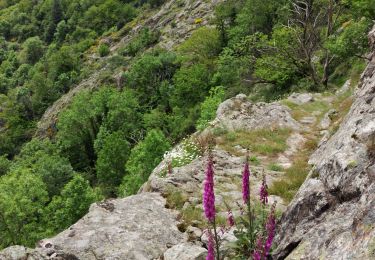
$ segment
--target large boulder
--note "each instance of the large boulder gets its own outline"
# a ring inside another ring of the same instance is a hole
[[[300,124],[292,118],[289,108],[277,102],[271,103],[265,103],[261,102],[257,103],[251,103],[243,93],[236,96],[221,103],[217,111],[216,119],[212,123],[213,126],[219,126],[227,128],[229,130],[251,130],[269,128],[289,128],[297,130],[301,128]]]
[[[313,169],[282,217],[276,241],[278,246],[274,253],[274,259],[375,259],[375,55],[363,74],[356,94],[356,98],[348,114],[337,132],[312,155],[309,162],[313,165]],[[372,43],[375,39],[375,30],[371,35]]]
[[[39,242],[39,247],[34,250],[27,249],[23,247],[11,247],[6,249],[0,253],[0,259],[12,260],[27,259],[113,259],[157,259],[162,256],[167,249],[186,240],[185,235],[178,230],[175,213],[165,208],[165,199],[156,193],[144,193],[138,195],[132,196],[122,199],[116,199],[94,204],[90,207],[89,213],[68,229],[54,237],[49,239],[45,239]]]

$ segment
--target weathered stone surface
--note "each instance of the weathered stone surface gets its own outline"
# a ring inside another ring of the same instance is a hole
[[[332,117],[336,115],[337,113],[338,112],[334,109],[330,109],[324,116],[319,125],[320,129],[328,129],[330,127],[332,119]]]
[[[288,100],[298,105],[307,104],[305,103],[313,102],[314,100],[314,96],[310,93],[292,93],[288,98]]]
[[[46,259],[48,258],[31,249],[21,246],[16,245],[18,246],[12,246],[7,248],[0,252],[0,260],[41,260]]]
[[[145,193],[121,199],[117,199],[109,202],[113,206],[113,210],[109,210],[101,204],[93,204],[90,208],[89,213],[76,223],[66,230],[54,237],[39,242],[40,247],[34,250],[26,249],[22,247],[12,247],[0,252],[0,260],[3,255],[7,259],[24,259],[17,257],[27,254],[32,255],[28,259],[61,259],[55,257],[71,257],[62,259],[155,259],[159,258],[170,247],[186,240],[186,235],[180,232],[177,227],[176,216],[169,210],[165,208],[165,199],[156,193]]]
[[[298,129],[301,127],[297,121],[292,118],[289,108],[276,102],[268,104],[260,102],[254,104],[247,100],[247,96],[240,94],[235,97],[225,101],[218,107],[216,119],[212,122],[212,126],[220,126],[228,129],[229,130],[250,130],[274,127]]]
[[[375,259],[375,183],[374,179],[375,149],[375,76],[374,71],[375,55],[363,74],[356,94],[356,98],[348,114],[338,130],[327,142],[323,143],[311,157],[309,162],[315,166],[282,217],[277,237],[278,248],[274,252],[274,259]],[[369,39],[375,40],[375,30]]]
[[[164,254],[164,260],[203,260],[205,259],[207,254],[207,250],[202,247],[195,245],[191,243],[183,243],[174,246],[166,251]]]

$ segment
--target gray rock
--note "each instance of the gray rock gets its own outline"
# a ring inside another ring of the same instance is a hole
[[[315,116],[307,116],[305,117],[304,117],[299,120],[302,124],[311,125],[315,124],[316,120],[317,120]]]
[[[332,120],[332,119],[337,113],[338,112],[334,109],[330,109],[324,116],[320,123],[319,127],[323,130],[324,129],[328,129],[330,127]]]
[[[203,234],[201,229],[197,228],[198,227],[189,226],[186,231],[189,237],[189,239],[194,240],[200,240],[200,239],[202,235]]]
[[[288,98],[288,100],[295,104],[300,105],[315,101],[314,100],[314,98],[312,94],[310,93],[292,93]]]
[[[336,91],[336,94],[340,95],[346,92],[350,89],[351,85],[351,81],[352,80],[348,79],[341,88]]]
[[[314,166],[308,177],[283,215],[277,233],[276,242],[278,246],[273,256],[276,259],[375,259],[375,177],[374,173],[375,155],[375,58],[373,54],[371,61],[362,75],[354,103],[337,132],[326,142],[321,145],[310,158],[309,163]],[[375,26],[369,40],[375,43]]]
[[[165,199],[158,194],[154,193],[145,193],[121,199],[111,200],[113,207],[112,211],[107,209],[100,204],[93,204],[90,208],[89,213],[68,229],[52,238],[44,240],[38,243],[42,246],[29,253],[36,254],[51,255],[55,254],[56,257],[60,255],[71,256],[73,258],[62,258],[66,259],[155,259],[160,257],[169,247],[186,241],[185,235],[178,230],[177,225],[176,216],[169,210],[165,208]],[[1,252],[0,255],[21,255],[25,250],[20,247],[15,248],[9,248]],[[34,259],[46,259],[42,257]]]
[[[205,259],[207,254],[207,250],[204,248],[191,243],[184,243],[173,246],[164,253],[164,260],[203,260]]]
[[[47,256],[43,256],[43,255],[31,249],[27,248],[23,246],[19,246],[15,245],[17,246],[12,246],[7,248],[2,251],[0,251],[0,260],[39,260],[48,259]]]
[[[268,104],[266,103],[258,103],[254,104],[247,100],[246,95],[241,94],[225,101],[219,105],[216,115],[216,119],[212,122],[212,126],[215,127],[220,126],[228,129],[229,130],[250,130],[273,127],[280,127],[285,128],[300,129],[300,124],[291,117],[289,108],[276,102]]]

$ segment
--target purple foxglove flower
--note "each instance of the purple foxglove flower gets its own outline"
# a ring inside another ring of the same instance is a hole
[[[248,159],[247,157],[246,160],[244,167],[242,178],[242,191],[243,201],[246,205],[247,204],[250,198],[250,173]]]
[[[273,204],[267,220],[266,226],[267,234],[267,238],[265,242],[264,249],[264,254],[265,258],[269,253],[272,246],[272,243],[275,236],[276,223],[275,214],[275,204]]]
[[[208,253],[206,257],[206,260],[214,260],[215,255],[214,248],[214,241],[213,236],[211,232],[212,231],[209,231],[209,235],[208,239],[209,237],[208,244]]]
[[[263,251],[263,239],[261,235],[258,235],[257,241],[256,243],[256,247],[252,255],[253,259],[254,260],[261,260]]]
[[[255,251],[252,256],[253,258],[253,260],[261,260],[261,256],[259,252],[257,251]]]
[[[262,184],[260,188],[260,200],[263,205],[267,204],[268,202],[268,194],[267,187],[268,189],[266,182],[266,178],[264,174],[263,175],[263,179]]]
[[[229,227],[233,227],[235,224],[234,218],[231,210],[228,210],[228,213],[227,222],[229,226]]]
[[[214,174],[212,157],[210,156],[209,158],[207,167],[206,172],[206,178],[204,183],[203,198],[204,213],[209,222],[213,222],[215,217],[215,203],[214,186],[214,182],[213,178]]]

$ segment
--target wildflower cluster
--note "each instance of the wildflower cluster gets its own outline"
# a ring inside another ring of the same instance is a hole
[[[215,217],[216,213],[215,206],[214,183],[214,176],[213,161],[211,153],[209,156],[207,167],[205,173],[205,177],[203,195],[203,202],[204,212],[207,219],[209,223],[212,227],[214,232],[214,236],[215,244],[213,241],[212,234],[210,230],[209,233],[208,254],[206,260],[213,260],[215,255],[213,243],[216,247],[216,260],[220,260],[219,243],[219,239],[216,228],[216,224]]]
[[[181,143],[180,145],[179,145],[171,151],[168,152],[164,154],[164,160],[170,161],[172,166],[175,167],[180,167],[188,164],[199,156],[200,152],[200,150],[198,146],[195,142],[190,139],[184,139]]]
[[[232,210],[228,207],[227,224],[229,228],[236,226],[234,234],[238,239],[235,246],[239,257],[251,258],[255,260],[264,260],[268,258],[270,254],[273,241],[275,234],[276,225],[275,210],[275,203],[269,209],[268,204],[268,195],[266,179],[264,173],[259,192],[259,203],[261,207],[256,212],[256,203],[250,200],[250,168],[247,156],[242,174],[242,192],[243,202],[246,209],[237,202],[241,210],[241,216],[238,222],[234,220]],[[208,234],[208,245],[207,243],[208,254],[206,260],[220,260],[219,243],[219,238],[217,233],[215,217],[216,216],[215,205],[214,182],[214,172],[212,156],[210,154],[205,173],[205,178],[203,186],[203,203],[204,213],[209,225]],[[227,231],[222,228],[223,233]],[[268,214],[267,219],[264,213]],[[211,227],[214,233],[212,235]]]

